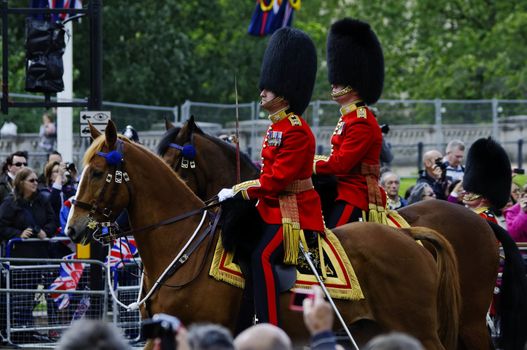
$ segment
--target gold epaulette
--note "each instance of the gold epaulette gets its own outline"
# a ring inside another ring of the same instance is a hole
[[[367,118],[367,112],[365,107],[359,107],[357,110],[357,118]]]
[[[293,114],[291,114],[288,118],[292,125],[293,126],[301,126],[302,124],[301,120],[300,119],[297,115]]]
[[[345,115],[350,113],[358,109],[364,108],[365,110],[365,107],[358,107],[357,105],[360,103],[362,103],[362,100],[357,100],[352,103],[347,105],[340,108],[340,111],[341,115]]]

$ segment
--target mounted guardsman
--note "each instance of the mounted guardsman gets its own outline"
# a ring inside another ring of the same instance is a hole
[[[375,116],[368,106],[376,102],[382,93],[384,77],[384,60],[381,46],[374,32],[367,23],[353,19],[346,18],[336,22],[331,26],[327,44],[327,56],[328,74],[332,89],[332,98],[339,103],[341,116],[337,124],[331,139],[331,156],[316,156],[313,166],[313,173],[319,175],[335,175],[337,179],[337,195],[335,204],[326,223],[329,228],[337,227],[346,223],[359,220],[386,223],[385,203],[386,195],[378,183],[380,164],[379,158],[382,146],[382,133]]]
[[[273,34],[264,55],[261,71],[260,84],[261,107],[269,112],[270,125],[264,138],[262,152],[262,169],[259,179],[240,183],[231,188],[221,190],[218,195],[220,202],[235,195],[247,200],[258,199],[257,210],[265,224],[263,235],[251,257],[251,268],[254,287],[254,294],[256,314],[260,322],[279,324],[278,306],[279,294],[277,282],[272,266],[281,263],[293,265],[297,263],[299,244],[301,239],[305,246],[305,235],[324,231],[320,200],[311,182],[312,164],[315,152],[315,138],[308,124],[301,116],[308,105],[313,91],[317,66],[316,52],[312,40],[304,33],[296,29],[283,28]]]
[[[502,146],[490,138],[482,138],[473,143],[468,152],[464,178],[462,183],[464,191],[462,200],[465,205],[487,220],[496,223],[497,221],[494,211],[503,208],[509,200],[512,181],[511,164],[508,156]]]

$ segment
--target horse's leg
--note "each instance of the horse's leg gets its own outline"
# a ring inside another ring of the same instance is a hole
[[[443,201],[427,201],[403,208],[398,211],[412,226],[422,226],[434,229],[442,234],[450,243],[453,247],[458,261],[460,288],[462,302],[460,318],[459,341],[459,348],[483,350],[491,349],[485,318],[492,298],[498,267],[498,253],[496,240],[492,231],[480,217],[463,207]]]
[[[426,349],[444,349],[437,334],[438,325],[437,308],[438,275],[435,261],[429,253],[411,239],[401,234],[397,231],[381,225],[371,224],[354,223],[337,228],[335,232],[348,254],[356,272],[367,302],[371,309],[372,315],[379,325],[387,330],[405,332],[419,339]]]

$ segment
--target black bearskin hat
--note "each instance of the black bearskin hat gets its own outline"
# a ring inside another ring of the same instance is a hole
[[[466,191],[482,195],[489,200],[495,209],[500,209],[504,207],[510,198],[512,178],[511,171],[511,164],[508,156],[502,146],[490,138],[480,138],[470,147],[467,157],[465,173],[463,179],[463,187]]]
[[[310,37],[300,30],[285,27],[275,32],[272,36],[265,51],[262,64],[259,86],[260,90],[266,89],[271,91],[277,95],[285,98],[289,103],[290,111],[300,115],[304,112],[310,101],[312,94],[316,75],[317,65],[317,59],[315,47]]]
[[[355,90],[363,101],[367,104],[373,104],[379,99],[382,93],[384,80],[384,59],[381,45],[376,35],[373,31],[368,23],[358,20],[349,18],[345,18],[336,22],[331,26],[327,43],[327,54],[328,76],[330,84],[349,86]]]

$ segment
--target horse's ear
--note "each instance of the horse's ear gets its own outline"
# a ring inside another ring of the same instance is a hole
[[[167,131],[171,129],[175,128],[174,124],[166,118],[165,119],[165,127]]]
[[[195,120],[194,115],[191,115],[191,116],[188,121],[189,129],[189,130],[191,134],[195,132],[201,134],[203,134],[203,132],[196,123]]]
[[[93,126],[91,122],[89,120],[88,122],[89,128],[92,139],[94,140],[101,135],[101,132]]]
[[[107,125],[105,131],[106,144],[109,149],[113,149],[115,144],[117,140],[117,132],[116,127],[113,121],[109,120]]]

